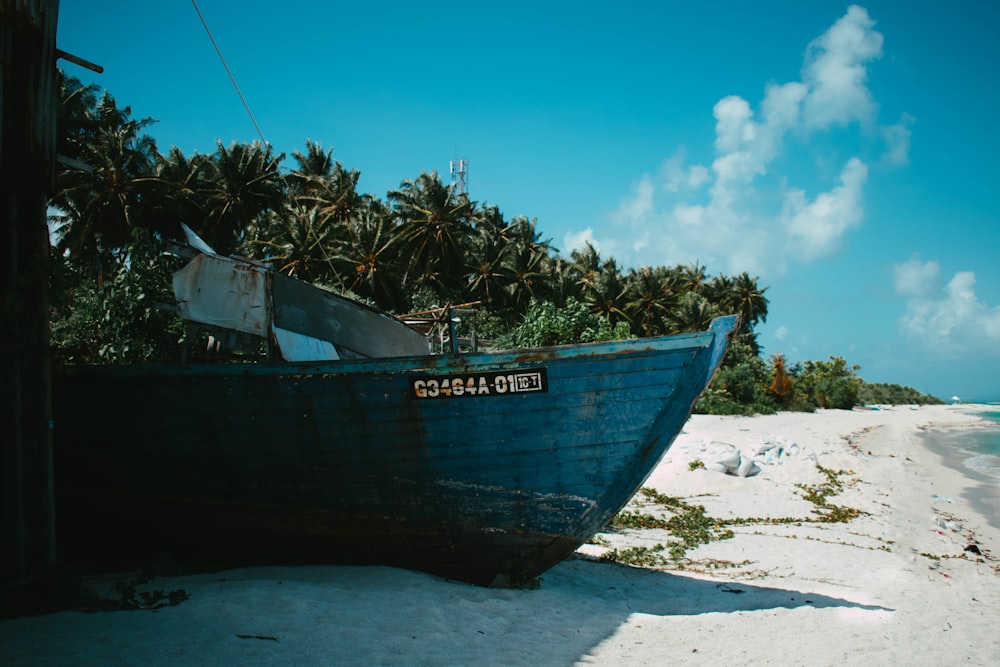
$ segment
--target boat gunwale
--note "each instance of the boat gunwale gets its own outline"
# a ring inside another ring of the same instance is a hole
[[[387,372],[460,372],[469,368],[485,369],[492,366],[501,367],[557,362],[589,357],[594,360],[604,357],[613,358],[628,355],[671,353],[685,350],[705,348],[713,344],[716,332],[706,331],[666,336],[573,344],[483,352],[335,360],[301,361],[296,362],[255,360],[224,362],[166,362],[131,364],[67,364],[58,366],[55,370],[60,373],[98,373],[116,375],[243,375],[350,374],[376,371]]]

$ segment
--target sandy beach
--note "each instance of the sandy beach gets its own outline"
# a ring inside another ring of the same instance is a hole
[[[716,520],[712,539],[674,559],[665,557],[676,538],[660,527],[611,530],[544,575],[533,590],[486,589],[395,568],[328,566],[250,569],[153,579],[140,590],[185,591],[187,600],[154,610],[98,612],[69,611],[0,621],[0,664],[11,665],[694,665],[997,664],[1000,660],[1000,530],[982,513],[1000,494],[997,481],[966,475],[920,437],[928,429],[981,427],[976,406],[958,405],[732,417],[694,416],[644,487],[697,508]],[[755,460],[756,474],[742,477],[717,470],[719,457],[735,451]],[[651,491],[636,497],[629,509],[634,515],[667,516]],[[611,562],[600,557],[611,550],[650,556],[642,567]],[[105,578],[88,583],[99,594],[112,595],[116,579]]]

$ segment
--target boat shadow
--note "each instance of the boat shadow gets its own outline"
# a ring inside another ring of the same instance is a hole
[[[490,589],[444,580],[430,575],[388,567],[338,567],[292,568],[275,571],[287,596],[298,586],[328,621],[324,636],[298,638],[307,645],[350,641],[353,625],[364,624],[378,641],[351,641],[353,651],[349,664],[453,664],[568,665],[577,663],[617,632],[635,614],[680,618],[711,614],[799,608],[833,608],[882,613],[894,610],[843,598],[754,583],[714,581],[577,557],[562,563],[543,575],[534,589]],[[293,630],[278,626],[267,632],[279,637],[310,632],[300,624]],[[241,576],[256,577],[262,573],[251,570],[227,572],[232,584]],[[282,622],[295,626],[294,619],[284,618]],[[289,636],[285,649],[295,643]],[[289,608],[278,600],[279,608]]]
[[[864,604],[849,599],[737,581],[702,579],[680,573],[659,571],[586,558],[578,558],[566,562],[551,571],[552,584],[598,599],[619,600],[628,606],[630,612],[664,616],[747,611],[783,608],[789,609],[806,606],[814,608],[851,608],[870,611],[892,611],[886,607]],[[606,589],[601,593],[599,587]]]
[[[11,664],[117,664],[123,645],[131,654],[149,656],[149,666],[181,664],[195,654],[203,664],[230,664],[236,655],[242,664],[267,665],[457,665],[490,664],[543,666],[570,665],[584,661],[638,615],[696,619],[699,615],[737,613],[806,607],[843,609],[881,614],[894,610],[849,599],[754,583],[715,581],[579,558],[565,561],[543,575],[534,589],[484,588],[398,568],[339,566],[260,567],[150,580],[148,586],[163,590],[185,588],[189,596],[180,604],[148,613],[60,613],[0,621],[0,653],[15,658]],[[664,650],[677,650],[677,633],[663,634]]]

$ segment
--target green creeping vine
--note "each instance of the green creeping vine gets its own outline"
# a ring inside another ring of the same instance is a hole
[[[653,529],[666,530],[674,539],[668,543],[608,550],[600,558],[607,560],[637,566],[684,568],[694,562],[686,556],[688,551],[701,545],[735,537],[731,527],[753,525],[799,525],[807,523],[846,523],[865,513],[855,508],[833,505],[827,501],[838,494],[845,488],[841,476],[854,475],[852,471],[834,470],[818,467],[827,480],[817,485],[795,485],[803,491],[803,498],[817,506],[811,518],[782,517],[778,518],[758,517],[716,518],[708,515],[704,506],[691,504],[679,498],[668,496],[646,487],[642,488],[636,496],[645,504],[653,504],[670,513],[669,519],[635,509],[626,508],[611,520],[610,527],[614,530],[637,529]],[[712,559],[711,568],[717,568],[723,565],[738,566],[746,563],[727,563]],[[608,543],[602,538],[599,542]]]

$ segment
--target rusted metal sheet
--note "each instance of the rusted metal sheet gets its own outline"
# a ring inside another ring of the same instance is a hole
[[[58,375],[56,400],[59,488],[74,515],[61,520],[68,560],[92,556],[91,566],[121,567],[121,558],[149,559],[161,552],[218,563],[362,562],[398,565],[485,585],[514,585],[533,578],[571,553],[623,507],[673,441],[718,364],[736,318],[726,318],[708,332],[683,336],[498,353],[353,360],[324,363],[75,368]]]
[[[273,273],[274,302],[274,321],[276,326],[322,340],[330,340],[365,357],[380,358],[429,354],[428,341],[419,333],[396,319],[358,303],[338,296],[278,273]]]
[[[191,231],[185,228],[191,248],[197,251],[188,264],[173,274],[173,286],[179,312],[185,320],[269,338],[275,342],[282,357],[285,361],[334,360],[341,358],[336,348],[348,349],[352,356],[382,358],[428,354],[429,346],[423,335],[396,319],[361,304],[298,281],[279,273],[262,263],[218,255]]]
[[[267,292],[267,269],[260,265],[216,255],[199,254],[173,275],[173,286],[181,316],[187,320],[234,330],[263,337],[267,337],[271,320],[270,301]]]

